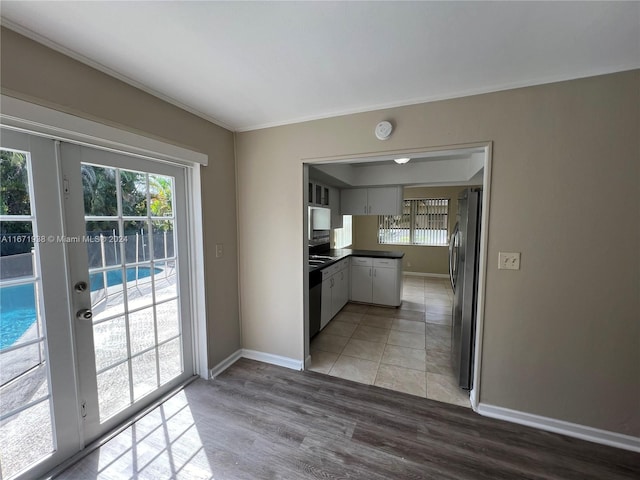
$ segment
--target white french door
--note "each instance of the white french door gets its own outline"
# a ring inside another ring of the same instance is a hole
[[[188,267],[188,232],[184,167],[90,148],[1,129],[0,200],[0,479],[37,478],[194,374]]]
[[[183,168],[139,158],[63,143],[61,149],[66,241],[69,263],[71,305],[74,314],[81,411],[86,442],[93,440],[131,416],[143,404],[167,391],[194,374],[188,294],[188,277],[185,273],[187,245],[185,173]]]

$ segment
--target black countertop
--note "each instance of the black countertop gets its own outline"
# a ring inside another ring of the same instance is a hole
[[[308,267],[310,272],[324,269],[350,256],[361,257],[382,258],[401,259],[405,256],[404,252],[394,251],[364,250],[344,249],[333,249],[317,254],[324,256],[333,257],[333,260],[329,260],[321,265]]]

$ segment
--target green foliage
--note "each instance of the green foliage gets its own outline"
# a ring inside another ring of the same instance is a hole
[[[5,215],[30,215],[30,207],[28,185],[28,171],[26,155],[22,153],[5,150],[0,150],[0,214]]]

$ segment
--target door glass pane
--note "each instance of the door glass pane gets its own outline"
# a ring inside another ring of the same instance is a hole
[[[151,260],[151,250],[149,238],[149,232],[148,223],[145,219],[144,221],[128,221],[124,222],[125,253],[126,263],[143,262]]]
[[[30,215],[31,211],[30,207],[31,203],[29,189],[29,166],[27,158],[28,153],[12,151],[3,149],[0,152],[0,189],[2,201],[0,203],[0,215]]]
[[[176,338],[158,347],[160,371],[160,383],[163,384],[181,374],[183,370],[180,339]]]
[[[132,358],[133,389],[134,393],[134,399],[138,399],[156,389],[158,385],[156,359],[156,351],[154,349]]]
[[[44,330],[44,313],[40,305],[41,280],[39,276],[39,238],[34,228],[35,219],[30,188],[30,162],[29,153],[0,149],[0,419],[0,478],[9,478],[53,451],[53,440],[50,390]]]
[[[123,275],[121,266],[103,270],[95,270],[89,275],[90,282],[91,300],[93,316],[94,321],[99,321],[107,318],[116,316],[124,313],[124,293],[122,279]]]
[[[121,253],[119,227],[117,221],[102,221],[90,220],[85,222],[86,226],[86,236],[83,242],[87,245],[87,250],[89,261],[89,268],[96,268],[117,265],[121,264]]]
[[[137,309],[153,304],[152,267],[150,263],[127,267],[127,291],[129,306],[129,310]]]
[[[86,164],[82,164],[81,169],[84,198],[85,214],[92,216],[113,216],[117,215],[117,202],[116,169]]]
[[[127,341],[125,317],[119,317],[114,319],[105,321],[94,325],[93,329],[94,335],[94,342],[96,369],[99,371],[105,368],[113,365],[127,358]]]
[[[160,375],[164,383],[182,373],[181,329],[175,257],[174,181],[171,177],[126,170],[84,165],[100,179],[94,183],[107,192],[115,192],[115,209],[102,209],[102,213],[85,201],[85,217],[87,236],[86,246],[88,255],[92,302],[95,363],[97,373],[99,417],[101,423],[159,387]],[[163,363],[161,375],[158,370],[160,354],[172,365]]]
[[[131,340],[131,349],[133,355],[154,346],[156,342],[155,337],[155,325],[153,308],[147,308],[130,314],[129,315],[129,320]]]
[[[178,311],[178,300],[164,302],[156,305],[156,318],[158,333],[158,341],[161,342],[174,337],[180,334],[180,325]]]
[[[123,216],[141,216],[145,217],[148,215],[147,208],[147,177],[144,173],[120,170],[120,183],[121,189]]]
[[[173,217],[173,180],[171,177],[149,174],[149,190],[151,202],[150,205],[150,215],[154,217]]]
[[[2,478],[10,478],[47,455],[54,450],[52,439],[53,435],[50,400],[46,399],[29,408],[6,419],[0,425],[0,453],[2,460],[1,466]]]
[[[154,270],[154,278],[155,296],[156,302],[176,298],[178,294],[177,287],[177,274],[175,266],[175,261],[169,261],[165,262],[156,262]]]
[[[162,221],[154,220],[152,224],[153,241],[154,259],[162,259],[174,257],[174,222],[171,220],[160,220]]]
[[[102,422],[125,408],[131,404],[130,395],[130,387],[128,361],[97,375],[97,384],[100,422]]]

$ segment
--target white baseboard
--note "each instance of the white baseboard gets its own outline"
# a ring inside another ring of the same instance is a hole
[[[242,357],[242,349],[239,349],[221,362],[216,365],[216,366],[209,370],[209,379],[213,379],[220,374],[234,363],[240,358]]]
[[[427,273],[417,272],[403,271],[403,275],[408,276],[428,277],[439,278],[449,278],[448,274]]]
[[[640,438],[590,427],[582,425],[527,413],[482,403],[479,403],[477,411],[481,415],[520,424],[601,444],[636,452],[640,452]]]
[[[304,362],[287,357],[246,349],[242,349],[242,357],[271,364],[288,368],[295,370],[303,370],[304,366]]]
[[[209,370],[209,379],[213,379],[224,371],[241,358],[245,358],[297,370],[303,370],[305,365],[310,365],[311,358],[310,356],[303,362],[290,358],[252,350],[246,349],[239,349],[214,367]]]

